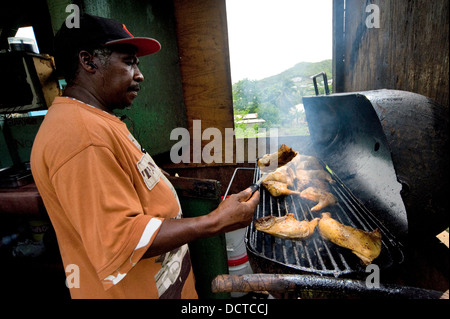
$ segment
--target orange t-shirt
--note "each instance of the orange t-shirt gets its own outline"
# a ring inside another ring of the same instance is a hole
[[[197,298],[187,245],[155,258],[141,258],[151,246],[163,220],[167,218],[181,218],[181,210],[175,190],[148,154],[144,152],[121,120],[110,114],[76,100],[64,97],[57,97],[48,111],[35,139],[31,155],[31,165],[33,176],[57,236],[58,243],[68,279],[67,283],[72,298]]]

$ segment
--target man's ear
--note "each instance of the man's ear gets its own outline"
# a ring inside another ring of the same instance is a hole
[[[90,73],[95,73],[95,69],[99,69],[93,60],[94,59],[93,55],[86,51],[80,51],[78,55],[79,59],[80,66],[85,70]]]

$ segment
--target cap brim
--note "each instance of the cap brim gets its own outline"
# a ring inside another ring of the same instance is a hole
[[[105,45],[125,44],[129,44],[134,46],[138,49],[136,53],[138,57],[147,55],[155,53],[159,51],[160,51],[161,47],[160,43],[156,40],[151,38],[135,37],[131,38],[129,38],[110,41],[104,44],[107,44]]]

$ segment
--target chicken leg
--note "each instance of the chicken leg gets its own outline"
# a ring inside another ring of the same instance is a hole
[[[255,221],[255,228],[260,231],[267,233],[273,236],[288,239],[293,239],[297,240],[309,238],[313,234],[314,230],[318,223],[319,219],[320,218],[316,218],[310,221],[302,220],[304,221],[299,221],[295,219],[293,213],[289,213],[284,216],[280,217],[268,216],[260,218]]]
[[[311,208],[311,211],[318,211],[328,206],[336,204],[337,200],[337,198],[332,194],[321,189],[313,187],[308,187],[307,189],[303,190],[300,194],[301,197],[318,203],[318,204]]]
[[[339,246],[349,249],[362,260],[365,265],[371,264],[373,260],[377,258],[381,251],[381,233],[378,228],[371,232],[367,232],[359,229],[344,225],[340,223],[331,217],[330,213],[322,213],[322,217],[318,224],[319,231],[321,236]]]
[[[262,184],[269,192],[273,197],[276,197],[290,195],[295,194],[299,195],[301,193],[298,191],[294,191],[288,188],[288,185],[284,183],[276,181],[263,181]]]

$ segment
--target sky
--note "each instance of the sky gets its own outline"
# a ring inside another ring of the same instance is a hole
[[[257,80],[280,73],[301,62],[317,62],[332,58],[332,0],[226,0],[229,44],[232,82],[236,82],[243,79]]]

